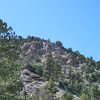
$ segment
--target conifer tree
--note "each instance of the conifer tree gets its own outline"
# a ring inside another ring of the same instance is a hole
[[[60,65],[57,64],[53,58],[51,54],[49,55],[48,56],[46,62],[45,71],[44,72],[44,76],[47,80],[51,80],[56,81],[58,79],[60,72],[61,68],[60,70]]]

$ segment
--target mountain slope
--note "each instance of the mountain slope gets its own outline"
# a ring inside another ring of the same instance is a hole
[[[50,82],[48,81],[52,80],[57,90],[55,93],[53,93],[52,97],[59,93],[59,92],[64,91],[69,93],[73,95],[73,98],[77,98],[76,100],[84,93],[85,89],[89,89],[88,90],[89,93],[90,91],[92,95],[93,93],[92,98],[99,100],[100,96],[100,92],[95,95],[94,92],[99,91],[100,91],[100,68],[99,61],[97,62],[95,61],[91,58],[86,58],[81,54],[78,51],[74,52],[69,48],[64,48],[61,42],[60,41],[56,41],[56,43],[51,43],[50,41],[39,39],[41,38],[36,38],[36,40],[35,37],[32,40],[25,43],[21,46],[22,52],[21,56],[26,59],[25,61],[31,64],[34,72],[42,77],[43,77],[44,80]],[[95,91],[94,91],[97,86],[99,88]],[[49,72],[50,76],[47,77],[47,76]],[[46,76],[45,75],[45,71],[47,71]],[[52,78],[54,78],[55,76],[55,79]],[[88,93],[86,94],[89,95]],[[46,68],[47,66],[47,70]],[[53,77],[52,76],[53,74]]]
[[[87,58],[81,54],[77,51],[74,52],[71,48],[65,48],[63,45],[60,41],[56,41],[55,43],[51,43],[50,40],[45,40],[37,37],[31,36],[26,37],[28,38],[24,38],[20,36],[15,35],[15,32],[13,32],[12,28],[7,26],[7,23],[6,23],[1,20],[0,21],[0,100],[52,100],[100,100],[100,61],[96,61],[91,58],[93,57]]]

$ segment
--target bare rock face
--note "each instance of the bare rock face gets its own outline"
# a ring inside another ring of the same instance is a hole
[[[20,77],[19,78],[23,85],[23,91],[21,91],[21,95],[23,95],[24,91],[30,98],[33,96],[36,94],[37,89],[42,88],[40,87],[44,86],[45,82],[38,76],[40,75],[38,75],[34,73],[33,73],[27,69],[25,69],[20,73]],[[32,99],[30,99],[30,100],[31,100]]]
[[[41,42],[37,41],[33,41],[29,43],[24,43],[23,47],[22,45],[22,51],[23,49],[24,53],[29,54],[34,54],[39,51],[40,51],[41,46],[42,46]]]
[[[45,60],[48,54],[52,54],[52,55],[56,60],[60,61],[64,64],[73,65],[74,66],[78,66],[79,63],[78,63],[76,58],[74,56],[72,52],[69,53],[69,50],[65,49],[67,50],[64,49],[60,46],[53,43],[51,43],[47,41],[43,42],[45,41],[31,41],[33,42],[26,43],[22,46],[22,50],[24,55],[33,57],[34,59],[34,57],[38,59],[41,59],[41,62],[45,61],[44,58]]]
[[[79,66],[79,62],[78,61],[74,55],[70,53],[69,53],[65,56],[67,56],[67,60],[66,64],[71,65],[77,67]]]
[[[52,57],[56,60],[54,61],[58,61],[60,62],[64,65],[71,65],[77,67],[78,67],[79,63],[76,57],[71,49],[65,49],[62,47],[53,43],[46,41],[31,41],[33,42],[26,43],[21,47],[23,52],[23,56],[27,56],[31,58],[31,60],[33,60],[38,59],[36,60],[41,62],[38,62],[44,64],[46,62],[46,58],[47,58],[49,54],[52,54]],[[28,65],[28,68],[25,68],[20,74],[19,80],[20,78],[20,80],[23,84],[23,91],[20,93],[23,94],[24,92],[30,97],[32,97],[36,95],[37,90],[41,90],[39,94],[39,97],[42,98],[44,91],[44,87],[48,84],[44,81],[43,80],[40,76],[35,73],[31,71],[31,67],[30,69]],[[58,89],[59,91],[54,95],[58,98],[61,97],[64,93],[64,91],[63,91],[59,89]],[[33,99],[28,99],[31,100]],[[39,99],[42,100],[44,99]]]
[[[61,48],[57,46],[53,43],[45,42],[35,41],[33,41],[29,43],[25,43],[22,47],[22,50],[27,54],[34,53],[32,54],[36,53],[40,53],[41,50],[43,54],[54,52],[62,52]]]
[[[21,46],[22,50],[26,51],[28,48],[29,50],[29,48],[31,45],[31,43],[25,43],[23,44],[25,45]]]

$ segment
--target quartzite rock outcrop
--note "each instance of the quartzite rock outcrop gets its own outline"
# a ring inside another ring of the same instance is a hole
[[[55,45],[57,44],[46,41],[45,42],[43,41],[31,41],[33,42],[23,43],[25,44],[21,47],[23,52],[23,55],[33,57],[33,58],[38,59],[42,62],[46,60],[44,60],[47,56],[47,55],[51,53],[52,55],[55,59],[56,60],[60,61],[64,64],[66,64],[74,66],[78,66],[79,64],[78,60],[76,60],[80,58],[75,58],[77,57],[73,56],[73,52],[70,52],[72,51],[64,48],[62,47],[64,46]]]

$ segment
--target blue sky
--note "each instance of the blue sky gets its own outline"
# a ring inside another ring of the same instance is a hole
[[[88,57],[92,56],[95,60],[100,60],[100,45],[99,47],[100,39],[100,0],[0,0],[0,18],[7,22],[9,26],[10,25],[11,25],[16,33],[16,34],[21,35],[25,37],[28,35],[31,35],[40,37],[46,39],[50,38],[49,39],[54,42],[57,40],[60,40],[66,48],[69,47],[71,47],[74,51],[78,50],[79,51],[87,57],[88,55]]]

